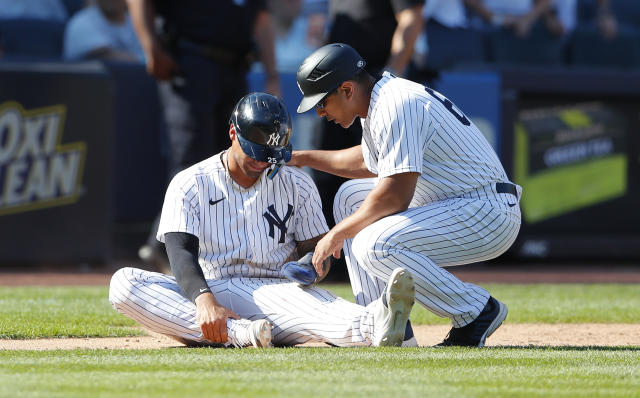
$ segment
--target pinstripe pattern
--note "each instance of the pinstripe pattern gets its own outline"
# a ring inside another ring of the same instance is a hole
[[[493,183],[509,180],[494,150],[474,124],[465,125],[454,116],[463,114],[454,107],[452,112],[441,102],[447,99],[436,91],[432,97],[424,86],[404,79],[396,78],[386,72],[373,88],[367,119],[361,119],[363,128],[362,148],[366,166],[380,178],[404,172],[420,172],[412,207],[448,198],[457,197],[480,187],[489,186]]]
[[[195,305],[182,296],[179,288],[173,277],[158,273],[132,268],[122,268],[115,273],[110,284],[109,299],[114,308],[123,314],[136,321],[149,330],[172,337],[199,342],[204,342],[202,331],[196,321],[196,310]],[[229,340],[230,344],[245,346],[247,342],[246,330],[251,321],[228,319],[227,324]],[[212,290],[216,292],[216,297],[225,290],[225,283],[208,283]]]
[[[381,281],[361,267],[354,257],[352,246],[352,239],[348,239],[344,241],[343,250],[352,289],[356,302],[361,305],[367,305],[379,297],[380,297],[384,289],[386,279]],[[334,201],[333,211],[335,222],[338,223],[358,209],[368,194],[375,184],[373,179],[357,179],[349,181],[342,186],[336,194]]]
[[[296,284],[281,279],[240,277],[220,280],[208,280],[208,284],[219,303],[245,319],[239,320],[229,319],[227,323],[230,344],[241,346],[251,345],[245,332],[251,320],[267,319],[274,325],[272,342],[277,345],[293,345],[308,342],[326,342],[339,346],[355,346],[370,345],[374,338],[374,303],[366,308],[346,301],[321,288],[315,287],[302,288]],[[138,322],[151,331],[192,341],[205,342],[199,326],[196,321],[196,306],[180,294],[178,285],[172,276],[133,268],[121,268],[111,279],[109,299],[115,309]]]
[[[318,191],[308,175],[295,168],[283,167],[272,181],[264,173],[252,187],[244,190],[231,179],[218,154],[181,172],[172,180],[166,194],[157,238],[162,241],[166,232],[185,232],[199,237],[199,262],[211,291],[222,306],[230,309],[244,319],[227,321],[230,344],[241,346],[251,345],[246,330],[251,320],[266,319],[273,323],[272,342],[277,345],[291,345],[309,342],[327,342],[339,346],[370,345],[375,339],[375,307],[380,301],[373,301],[367,307],[348,302],[319,287],[302,288],[280,276],[280,267],[293,252],[297,242],[320,236],[328,230],[322,211]],[[123,268],[114,274],[110,287],[110,300],[114,308],[150,330],[184,340],[204,342],[202,332],[196,320],[196,306],[182,295],[174,277],[132,268]]]
[[[495,193],[495,183],[509,181],[496,154],[477,128],[447,99],[439,93],[413,82],[395,77],[386,72],[373,88],[367,117],[361,120],[363,128],[362,147],[365,164],[379,178],[347,181],[338,191],[334,204],[334,217],[338,222],[356,211],[380,178],[406,172],[420,172],[414,195],[408,210],[384,218],[370,225],[343,245],[354,294],[359,304],[366,305],[379,296],[382,286],[395,267],[404,267],[412,273],[416,284],[416,300],[437,315],[450,318],[454,327],[464,326],[477,317],[489,298],[489,293],[480,287],[460,281],[442,267],[477,262],[497,257],[509,248],[517,236],[520,224],[520,210],[517,204],[521,195],[521,187],[517,186],[518,196]]]
[[[308,175],[296,168],[282,167],[275,179],[269,180],[264,172],[258,181],[248,189],[242,188],[230,178],[218,154],[179,173],[170,184],[165,197],[157,238],[164,243],[164,234],[168,232],[185,232],[198,236],[200,244],[199,261],[206,279],[218,279],[238,276],[265,277],[280,277],[280,267],[296,248],[296,242],[310,239],[328,231],[316,186]],[[266,214],[271,205],[277,216],[283,221],[291,205],[292,213],[285,223],[287,232],[281,244],[282,232],[279,228],[271,226]],[[223,199],[213,205],[209,202]],[[273,228],[273,238],[269,235]]]

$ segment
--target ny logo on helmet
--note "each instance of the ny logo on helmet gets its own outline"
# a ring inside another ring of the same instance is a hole
[[[273,146],[277,146],[278,144],[278,140],[279,136],[277,133],[274,133],[270,134],[267,144],[268,145]]]

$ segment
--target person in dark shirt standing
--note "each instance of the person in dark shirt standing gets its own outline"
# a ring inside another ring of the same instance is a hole
[[[264,0],[185,0],[180,2],[169,0],[127,0],[135,29],[145,54],[147,71],[159,81],[159,90],[168,132],[169,164],[169,177],[227,147],[229,139],[224,135],[229,115],[237,101],[247,93],[246,73],[256,53],[265,68],[265,91],[275,95],[280,95],[279,78],[275,67],[274,44],[274,31]],[[157,219],[147,243],[138,253],[145,262],[163,271],[168,271],[168,263],[164,249],[156,239]]]
[[[414,44],[423,27],[422,9],[425,4],[425,0],[330,0],[329,14],[330,22],[329,42],[338,42],[348,44],[358,51],[367,62],[367,70],[377,75],[386,70],[398,76],[403,76],[412,53]]]

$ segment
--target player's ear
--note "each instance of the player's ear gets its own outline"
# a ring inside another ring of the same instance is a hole
[[[235,128],[232,122],[230,125],[229,132],[229,136],[232,142],[233,141],[234,141],[236,133]]]
[[[352,81],[344,81],[339,88],[339,90],[344,92],[345,96],[347,99],[351,99],[353,97],[354,93],[354,82]]]

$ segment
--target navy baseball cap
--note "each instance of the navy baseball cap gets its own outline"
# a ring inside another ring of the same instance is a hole
[[[288,111],[280,99],[267,93],[250,93],[242,98],[236,105],[229,122],[234,126],[239,143],[244,153],[252,159],[273,164],[282,164],[288,162],[291,158],[292,147],[290,140],[292,125]]]
[[[304,97],[298,107],[297,112],[302,113],[311,109],[327,95],[337,88],[345,81],[351,79],[365,67],[366,63],[354,48],[348,45],[340,43],[333,43],[324,46],[316,50],[303,61],[297,72],[297,84]]]

